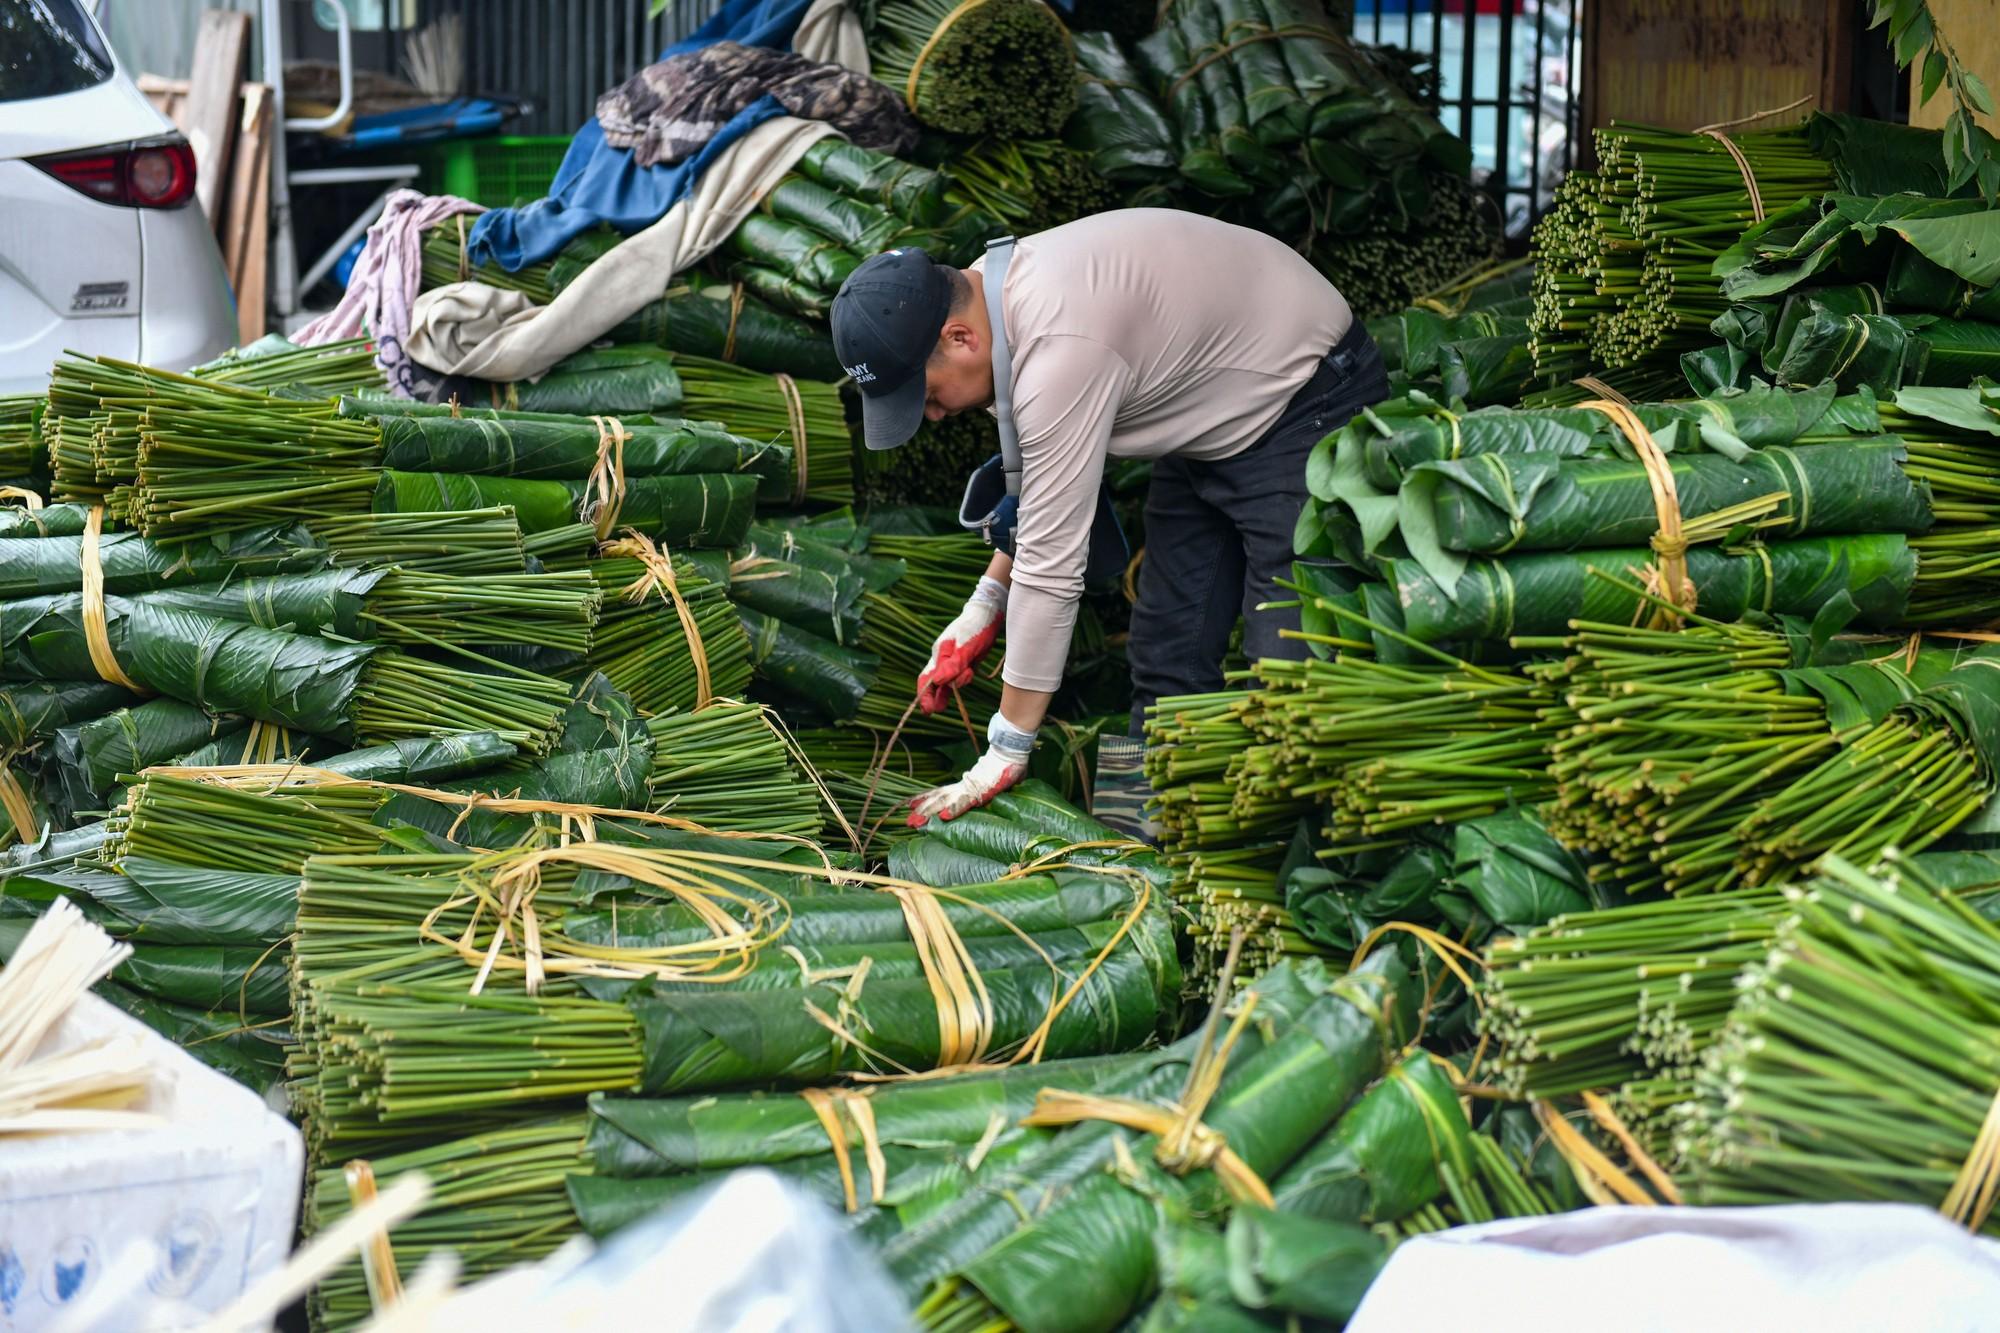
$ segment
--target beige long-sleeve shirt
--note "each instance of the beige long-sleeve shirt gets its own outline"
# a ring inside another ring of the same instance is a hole
[[[1005,280],[1002,304],[1013,375],[1013,407],[1024,463],[1006,627],[1005,683],[1048,692],[1060,686],[1085,573],[1090,527],[1107,456],[1224,459],[1250,446],[1268,429],[1353,322],[1348,304],[1315,268],[1283,242],[1261,233],[1178,210],[1132,209],[1095,215],[1018,241]]]

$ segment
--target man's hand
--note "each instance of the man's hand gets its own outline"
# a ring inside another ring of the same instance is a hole
[[[1011,787],[1025,775],[1036,735],[1014,727],[999,713],[994,714],[988,727],[989,749],[958,781],[926,792],[911,800],[908,827],[917,828],[933,818],[948,821],[972,809],[986,805],[992,798]]]
[[[991,576],[982,576],[964,609],[938,637],[929,662],[917,681],[917,702],[925,714],[934,714],[947,707],[952,691],[971,683],[976,665],[994,645],[1004,617],[1008,586]]]

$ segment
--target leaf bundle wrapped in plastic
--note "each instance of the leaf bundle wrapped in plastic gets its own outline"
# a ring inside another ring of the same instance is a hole
[[[670,545],[728,546],[740,543],[753,517],[759,483],[756,477],[718,474],[627,478],[622,501],[616,502],[616,527],[630,527]],[[533,534],[571,525],[595,499],[588,483],[579,481],[547,481],[441,473],[414,473],[384,470],[375,491],[375,512],[403,513],[477,509],[501,505],[513,506],[523,534]]]
[[[110,597],[105,602],[107,637],[113,658],[132,679],[155,691],[216,713],[235,713],[299,731],[371,742],[491,729],[529,750],[545,750],[556,734],[567,687],[536,677],[477,675],[365,644],[341,643]],[[71,680],[95,674],[80,594],[0,604],[0,672],[14,679]]]
[[[1141,77],[1112,36],[1101,32],[1078,33],[1073,37],[1078,66],[1077,111],[1064,128],[1065,143],[1089,154],[1092,168],[1107,180],[1140,183],[1168,178],[1177,168],[1173,132],[1160,107],[1141,83]]]
[[[921,227],[935,226],[945,221],[952,211],[946,197],[948,181],[934,170],[834,137],[827,137],[810,146],[794,169],[809,180],[850,197],[878,205],[890,214]]]
[[[321,568],[328,562],[328,554],[305,528],[296,525],[239,532],[214,541],[163,546],[130,531],[102,534],[97,552],[107,593],[143,592],[177,583],[205,583],[242,574],[296,572]],[[38,537],[0,537],[0,600],[74,591],[83,587],[81,531]]]
[[[1035,0],[983,0],[970,6],[941,0],[884,0],[875,10],[868,37],[873,76],[897,90],[923,124],[954,134],[1044,138],[1058,131],[1075,107],[1074,64],[1068,33],[1055,13]]]
[[[479,405],[506,409],[583,416],[601,414],[618,416],[676,409],[681,402],[681,389],[671,353],[659,347],[630,344],[582,350],[562,359],[538,380],[489,385],[491,402]]]
[[[1644,583],[1654,558],[1649,549],[1613,549],[1578,553],[1534,554],[1468,561],[1465,573],[1448,593],[1412,560],[1383,560],[1382,565],[1402,615],[1401,630],[1423,643],[1466,642],[1563,633],[1573,619],[1615,624],[1630,623],[1642,605],[1629,586]],[[1842,591],[1854,600],[1862,625],[1891,628],[1902,618],[1916,573],[1916,558],[1901,533],[1799,539],[1739,549],[1698,546],[1688,552],[1688,569],[1701,615],[1726,622],[1752,612],[1809,617]],[[1611,575],[1617,582],[1592,575],[1592,569]]]

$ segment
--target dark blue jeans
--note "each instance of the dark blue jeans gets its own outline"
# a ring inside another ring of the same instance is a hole
[[[1258,604],[1291,597],[1275,580],[1289,577],[1296,521],[1306,498],[1305,464],[1315,444],[1361,410],[1388,397],[1388,382],[1379,351],[1358,320],[1268,431],[1247,449],[1225,460],[1193,461],[1170,455],[1155,462],[1144,512],[1145,550],[1129,632],[1128,653],[1134,688],[1131,734],[1142,735],[1144,710],[1158,698],[1219,690],[1223,684],[1222,664],[1237,617],[1245,619],[1244,653],[1248,659],[1305,657],[1306,645],[1279,632],[1300,627],[1297,609],[1258,611]]]

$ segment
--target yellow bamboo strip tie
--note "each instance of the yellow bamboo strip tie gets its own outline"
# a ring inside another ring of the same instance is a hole
[[[9,764],[0,762],[0,808],[4,810],[19,841],[25,843],[33,842],[39,834],[30,799]]]
[[[361,1259],[372,1306],[378,1312],[390,1309],[402,1300],[403,1289],[390,1238],[386,1227],[370,1231],[361,1248]],[[344,1175],[352,1207],[358,1214],[378,1198],[372,1163],[358,1158],[347,1165]]]
[[[1633,406],[1632,400],[1606,382],[1593,375],[1586,375],[1575,378],[1572,382],[1605,400],[1627,407]]]
[[[1220,1085],[1230,1055],[1255,1010],[1255,992],[1246,997],[1221,1041],[1198,1054],[1190,1069],[1188,1086],[1179,1104],[1169,1106],[1057,1089],[1041,1089],[1033,1112],[1020,1123],[1027,1127],[1059,1127],[1093,1120],[1107,1122],[1155,1136],[1154,1158],[1162,1168],[1178,1176],[1210,1168],[1233,1200],[1269,1208],[1276,1205],[1268,1185],[1227,1143],[1223,1135],[1200,1119]]]
[[[109,641],[100,547],[104,510],[100,504],[89,510],[81,545],[82,617],[87,647],[93,667],[102,679],[142,694],[151,693],[123,672],[116,660]]]
[[[897,898],[923,973],[936,1001],[939,1032],[939,1065],[948,1068],[983,1064],[992,1041],[994,1014],[990,995],[968,949],[931,889],[900,885],[889,890]]]
[[[2000,1193],[2000,1092],[1996,1092],[1972,1146],[1940,1208],[1942,1213],[1971,1232],[1978,1232],[1984,1225]]]
[[[795,484],[792,500],[795,505],[805,501],[808,488],[808,435],[802,399],[792,376],[781,372],[773,375],[785,403],[794,453]]]
[[[1696,608],[1697,594],[1688,572],[1686,556],[1689,543],[1685,535],[1675,479],[1670,464],[1632,408],[1604,399],[1583,402],[1582,407],[1606,415],[1626,438],[1645,469],[1656,507],[1658,530],[1649,541],[1658,563],[1649,574],[1649,590],[1674,609],[1673,613],[1656,606],[1647,628],[1676,628],[1681,621],[1677,612],[1691,612]]]
[[[917,90],[921,72],[926,62],[944,35],[962,16],[986,2],[986,0],[960,0],[959,4],[946,14],[921,47],[913,62],[905,87],[905,103],[913,113],[917,110]]]
[[[798,1094],[813,1111],[832,1146],[832,1152],[841,1182],[846,1213],[853,1214],[859,1210],[857,1190],[845,1132],[831,1094],[827,1089],[808,1088]]]
[[[25,508],[31,512],[38,511],[44,507],[44,500],[41,495],[30,489],[8,485],[0,487],[0,500],[21,499]]]
[[[1580,1095],[1584,1105],[1599,1125],[1614,1137],[1625,1151],[1629,1159],[1667,1203],[1678,1206],[1684,1204],[1684,1198],[1668,1174],[1642,1146],[1605,1099],[1595,1092],[1587,1090]]]
[[[1620,1169],[1560,1114],[1538,1098],[1531,1103],[1536,1118],[1571,1169],[1579,1184],[1594,1201],[1607,1203],[1617,1201],[1638,1206],[1655,1206],[1656,1200]]]
[[[624,446],[631,437],[617,417],[591,416],[591,420],[599,434],[597,454],[586,485],[585,520],[594,522],[597,537],[602,542],[614,530],[627,493],[627,485],[624,467]]]
[[[729,319],[721,359],[732,364],[735,360],[736,340],[740,316],[745,304],[746,295],[743,282],[732,283],[729,300]]]
[[[1720,143],[1732,158],[1740,173],[1750,200],[1755,220],[1760,224],[1765,220],[1766,214],[1754,174],[1745,156],[1724,131],[1784,113],[1802,106],[1813,100],[1813,96],[1808,94],[1782,106],[1751,113],[1745,116],[1696,128],[1693,132],[1698,135],[1709,137]]]
[[[672,603],[683,629],[696,675],[697,697],[695,707],[697,711],[708,706],[714,699],[710,667],[696,619],[679,590],[671,559],[657,544],[635,530],[627,529],[625,537],[604,544],[600,549],[602,554],[635,558],[645,567],[645,573],[622,591],[626,599],[636,602],[656,593]]]

